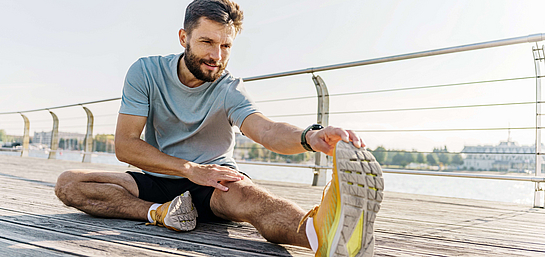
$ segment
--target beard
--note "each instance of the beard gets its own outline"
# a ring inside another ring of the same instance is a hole
[[[226,67],[227,61],[223,62],[216,62],[212,60],[208,59],[202,59],[193,54],[190,49],[190,45],[188,44],[184,54],[184,61],[189,71],[193,74],[195,78],[205,82],[212,82],[219,78],[222,74]],[[201,69],[201,64],[207,64],[212,66],[216,66],[219,68],[215,71],[205,70]]]

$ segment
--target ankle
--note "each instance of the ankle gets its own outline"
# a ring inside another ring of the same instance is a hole
[[[154,221],[151,215],[151,212],[156,210],[161,204],[155,203],[151,205],[147,213],[147,218],[150,223],[153,223]]]

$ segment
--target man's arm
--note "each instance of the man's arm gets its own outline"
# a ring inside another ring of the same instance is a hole
[[[139,138],[146,123],[147,117],[122,114],[119,114],[117,124],[115,140],[115,144],[116,156],[120,161],[125,162],[150,172],[186,177],[193,182],[200,185],[215,187],[226,192],[228,188],[220,184],[221,181],[238,181],[243,179],[243,175],[225,166],[213,165],[202,165],[168,155],[161,152],[157,149]]]
[[[298,154],[306,151],[301,144],[301,136],[303,129],[297,127],[286,123],[272,121],[260,113],[255,113],[248,116],[244,121],[241,127],[241,131],[248,137],[256,142],[261,144],[266,148],[272,151],[282,154]],[[333,154],[334,148],[337,142],[341,140],[347,142],[351,141],[357,147],[365,146],[360,137],[356,135],[353,131],[331,126],[319,130],[309,131],[306,136],[307,141],[313,150],[323,152],[329,155]]]

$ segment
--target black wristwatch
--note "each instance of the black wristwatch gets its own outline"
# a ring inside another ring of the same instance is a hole
[[[306,135],[308,131],[313,130],[319,130],[323,129],[323,126],[318,124],[313,124],[305,129],[302,133],[301,136],[301,144],[305,150],[315,152],[307,142],[306,139]]]

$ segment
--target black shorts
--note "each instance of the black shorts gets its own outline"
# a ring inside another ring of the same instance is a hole
[[[157,203],[164,203],[172,200],[177,196],[187,191],[191,192],[192,200],[198,213],[197,222],[221,222],[225,220],[218,217],[213,213],[210,207],[210,200],[215,188],[207,186],[198,185],[186,178],[178,179],[173,179],[163,178],[139,172],[127,171],[134,179],[139,189],[139,198],[146,201]],[[249,178],[247,175],[241,172],[241,173]]]

